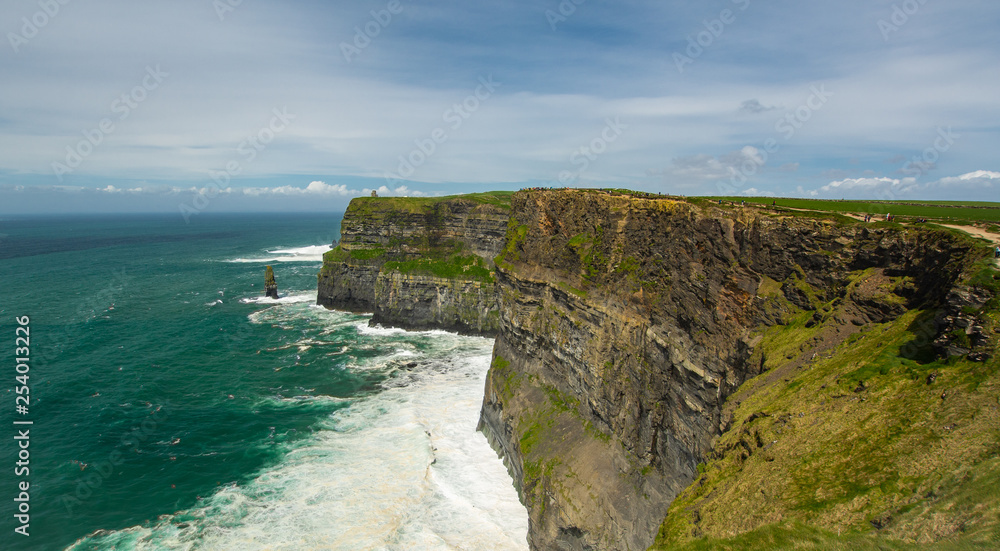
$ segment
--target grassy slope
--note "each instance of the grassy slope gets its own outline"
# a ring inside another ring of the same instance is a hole
[[[740,201],[769,206],[774,202],[781,207],[839,213],[847,212],[883,215],[888,212],[898,216],[919,217],[949,221],[969,221],[1000,222],[1000,203],[992,202],[955,202],[933,201],[839,201],[808,199],[759,197],[707,197],[703,199],[740,203]]]
[[[835,349],[823,351],[799,367],[787,367],[804,354],[837,315],[838,304],[815,305],[828,321],[808,328],[813,312],[794,313],[785,325],[767,329],[758,347],[765,355],[768,371],[746,385],[727,403],[733,414],[731,428],[717,440],[712,458],[698,469],[703,473],[672,505],[652,549],[996,549],[1000,544],[1000,359],[977,363],[965,359],[939,360],[928,354],[931,313],[913,309],[892,322],[870,326],[852,336]],[[981,314],[995,350],[1000,321],[996,299]],[[996,270],[984,262],[971,279],[996,291],[1000,284]],[[896,282],[884,283],[887,301]],[[777,293],[771,299],[794,311]],[[870,273],[854,274],[860,284]]]

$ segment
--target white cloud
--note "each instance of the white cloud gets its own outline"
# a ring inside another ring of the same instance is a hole
[[[321,181],[314,181],[304,188],[289,185],[270,188],[235,188],[234,192],[241,192],[245,195],[256,196],[266,194],[289,195],[309,195],[332,196],[340,196],[344,197],[352,195],[358,195],[360,191],[348,189],[346,185],[340,184],[329,185]],[[226,188],[232,190],[234,188]]]
[[[374,190],[380,196],[393,196],[416,197],[427,196],[423,192],[411,190],[408,187],[404,185],[391,189],[384,185]],[[362,196],[370,195],[373,190],[369,188],[364,188],[361,193]]]
[[[717,157],[705,154],[673,158],[672,166],[660,172],[667,178],[668,183],[677,182],[683,183],[688,182],[693,183],[714,181],[728,179],[739,172],[745,163],[754,166],[754,171],[765,164],[765,160],[759,149],[752,146],[745,146],[739,150],[730,152]]]
[[[817,197],[845,197],[850,196],[855,197],[860,195],[869,196],[874,196],[881,199],[893,199],[902,194],[906,194],[916,188],[916,181],[912,178],[896,179],[885,177],[878,177],[874,178],[849,178],[831,182],[818,189],[810,191],[810,195]]]
[[[358,193],[348,189],[346,185],[340,184],[330,185],[320,181],[313,181],[307,186],[305,191],[308,193],[329,194],[337,194],[343,196]]]
[[[243,194],[247,196],[254,197],[270,193],[273,188],[242,188]],[[231,193],[233,188],[228,188],[222,191],[225,193]]]
[[[692,156],[680,157],[673,159],[672,166],[664,171],[664,175],[671,176],[680,180],[713,180],[728,177],[729,173],[728,169],[716,158],[709,155],[702,154]]]
[[[894,200],[908,197],[924,199],[955,199],[959,197],[995,201],[1000,197],[983,196],[983,191],[992,191],[1000,187],[1000,172],[979,170],[957,176],[943,178],[925,183],[920,183],[914,178],[905,178],[899,179],[884,177],[850,178],[833,181],[819,188],[807,192],[800,188],[800,194],[807,193],[814,197],[847,198],[873,198],[883,200]]]
[[[757,196],[774,197],[777,195],[773,192],[769,191],[761,191],[756,188],[752,187],[743,191],[742,194],[746,196]]]
[[[937,182],[942,185],[982,184],[988,187],[992,187],[992,181],[1000,179],[1000,172],[996,172],[979,170],[954,177],[943,178]]]

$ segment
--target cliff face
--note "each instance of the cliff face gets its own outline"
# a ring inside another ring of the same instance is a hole
[[[984,251],[969,240],[947,231],[887,223],[863,224],[837,216],[738,207],[590,190],[540,190],[507,195],[478,195],[438,199],[355,199],[344,218],[340,247],[326,254],[319,278],[319,305],[374,313],[372,323],[497,336],[479,426],[507,465],[529,514],[532,549],[602,550],[645,549],[654,543],[668,550],[702,537],[726,537],[788,522],[831,531],[873,529],[900,539],[923,525],[935,542],[945,517],[961,530],[973,524],[952,512],[972,494],[955,491],[953,501],[920,509],[922,517],[904,517],[892,533],[891,520],[976,476],[1000,484],[1000,458],[993,470],[981,458],[996,456],[1000,368],[994,354],[1000,329],[997,301],[1000,285],[992,266],[970,275]],[[968,472],[944,476],[956,465],[968,466]],[[922,422],[909,422],[914,411],[926,412]]]
[[[352,201],[342,221],[340,246],[324,255],[324,265],[318,277],[318,304],[331,308],[373,313],[372,323],[415,329],[439,328],[480,335],[494,335],[498,326],[493,289],[492,263],[502,244],[508,218],[508,194],[476,194],[450,198],[357,198]]]
[[[427,275],[402,273],[393,269],[379,273],[376,279],[375,289],[376,305],[371,323],[419,329],[440,329],[467,334],[493,336],[498,331],[499,319],[495,304],[492,276],[485,276],[481,279],[465,279],[461,277],[439,277]]]
[[[776,217],[740,209],[725,211],[662,199],[568,190],[515,194],[505,246],[497,260],[497,292],[501,329],[486,386],[480,426],[507,463],[529,511],[531,544],[534,549],[644,549],[650,545],[673,498],[694,480],[715,439],[730,427],[725,402],[745,381],[761,373],[769,358],[761,343],[763,331],[797,312],[810,312],[824,332],[785,359],[801,363],[837,346],[866,326],[888,321],[916,306],[942,304],[966,264],[969,245],[943,232],[850,224],[806,218]]]

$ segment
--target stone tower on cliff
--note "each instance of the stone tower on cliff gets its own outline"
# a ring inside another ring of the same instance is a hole
[[[277,286],[272,267],[271,265],[266,266],[265,283],[265,296],[275,299],[278,299],[278,295]]]

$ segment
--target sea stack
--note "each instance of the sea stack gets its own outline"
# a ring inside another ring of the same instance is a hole
[[[278,299],[278,295],[277,286],[272,267],[269,265],[266,266],[265,283],[265,296],[275,299]]]

